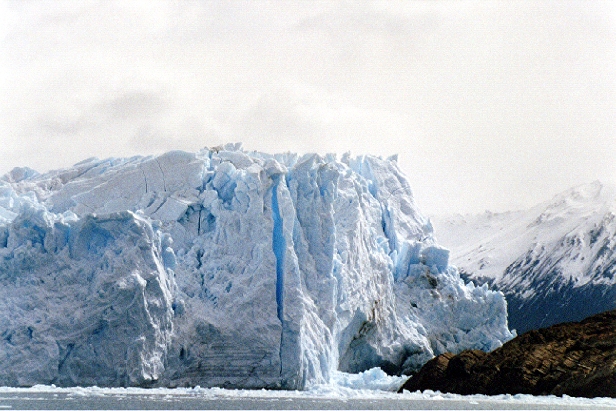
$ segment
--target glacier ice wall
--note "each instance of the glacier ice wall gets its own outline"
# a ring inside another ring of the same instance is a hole
[[[0,385],[24,386],[38,384],[126,386],[208,386],[300,389],[315,383],[329,382],[336,371],[359,372],[378,366],[391,373],[411,373],[436,354],[470,348],[492,350],[512,337],[507,327],[506,304],[502,294],[463,283],[454,267],[448,265],[448,251],[435,244],[430,223],[419,214],[407,181],[392,158],[275,154],[244,152],[238,144],[193,153],[171,152],[158,156],[100,160],[89,159],[70,168],[41,174],[26,168],[15,169],[0,179]]]

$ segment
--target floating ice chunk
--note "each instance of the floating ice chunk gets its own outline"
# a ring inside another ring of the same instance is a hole
[[[352,374],[340,372],[333,373],[333,385],[361,390],[375,390],[396,392],[408,378],[407,376],[389,376],[379,368],[377,367],[356,374]]]

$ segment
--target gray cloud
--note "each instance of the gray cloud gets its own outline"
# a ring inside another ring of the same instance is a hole
[[[152,92],[136,91],[131,92],[126,92],[103,103],[98,106],[97,110],[101,111],[110,120],[119,120],[124,121],[137,120],[146,118],[150,118],[163,114],[169,107],[169,103],[159,95]]]
[[[597,179],[615,179],[616,131],[616,6],[610,2],[371,2],[256,2],[252,1],[116,2],[9,2],[0,3],[0,80],[0,174],[19,164],[43,170],[68,165],[84,158],[144,154],[179,148],[190,150],[241,140],[247,148],[267,151],[372,152],[382,155],[400,153],[400,164],[409,176],[420,204],[429,212],[484,210],[527,206],[569,186]]]

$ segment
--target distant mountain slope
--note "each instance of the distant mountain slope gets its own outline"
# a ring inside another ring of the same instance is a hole
[[[599,182],[595,182],[570,189],[528,210],[495,214],[488,212],[479,215],[432,218],[441,244],[450,248],[452,261],[464,276],[480,284],[487,283],[505,294],[509,305],[509,325],[521,332],[566,321],[578,321],[590,315],[616,308],[616,253],[616,190]]]

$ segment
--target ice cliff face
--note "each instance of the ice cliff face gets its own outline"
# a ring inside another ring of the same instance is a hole
[[[160,156],[103,160],[89,159],[70,168],[41,175],[27,168],[15,169],[0,181],[0,385],[26,385],[39,384],[124,386],[181,385],[300,389],[309,384],[329,381],[335,371],[359,372],[377,365],[392,373],[414,371],[436,354],[470,348],[491,350],[512,337],[507,327],[505,300],[501,294],[463,283],[455,269],[448,265],[448,251],[435,244],[430,223],[417,212],[408,183],[393,160],[309,155],[247,153],[236,144],[197,153],[171,152]]]
[[[598,182],[569,189],[550,200],[528,210],[496,214],[490,213],[474,216],[458,216],[435,220],[440,239],[452,249],[453,261],[467,277],[480,284],[487,284],[505,294],[508,304],[510,326],[522,332],[563,322],[579,321],[588,316],[616,308],[616,206],[616,189]]]

